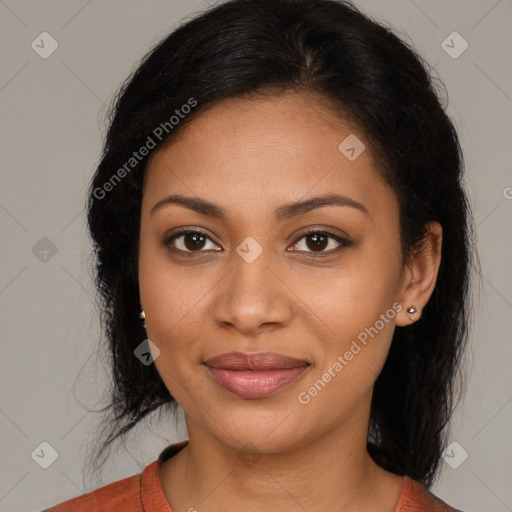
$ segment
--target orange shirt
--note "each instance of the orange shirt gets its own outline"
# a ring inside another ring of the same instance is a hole
[[[182,448],[187,445],[188,441],[183,441],[167,447],[162,451],[158,458],[143,469],[142,473],[117,481],[85,494],[63,502],[41,512],[172,512],[161,485],[159,477],[160,464],[175,454]],[[395,512],[462,512],[449,506],[431,493],[420,483],[405,476],[399,501]]]

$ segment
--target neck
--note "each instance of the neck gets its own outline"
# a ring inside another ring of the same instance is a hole
[[[165,495],[174,511],[238,510],[242,508],[248,512],[266,510],[278,511],[303,510],[313,512],[329,510],[346,512],[365,511],[394,512],[400,496],[402,478],[384,470],[374,463],[366,449],[367,432],[344,425],[325,431],[323,435],[276,452],[261,453],[256,447],[237,450],[227,445],[201,428],[190,418],[186,418],[190,443],[177,454],[162,465],[161,478]]]

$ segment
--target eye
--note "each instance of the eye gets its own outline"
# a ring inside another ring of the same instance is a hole
[[[164,238],[163,245],[170,248],[175,252],[193,253],[196,252],[204,252],[203,250],[208,241],[212,242],[211,238],[201,231],[190,229],[185,229]]]
[[[348,240],[327,231],[316,230],[312,229],[305,232],[301,236],[293,245],[295,247],[303,247],[296,252],[304,252],[309,253],[314,257],[320,257],[327,256],[340,251],[351,244]],[[207,247],[208,243],[217,245],[210,236],[201,231],[193,229],[184,229],[180,231],[166,236],[163,241],[163,245],[176,253],[187,253],[191,255],[194,253],[206,252],[207,249],[211,249]],[[324,250],[332,243],[334,247],[327,251]],[[220,252],[223,249],[212,249]]]
[[[304,247],[312,249],[311,251],[300,249],[299,252],[309,252],[314,257],[322,257],[331,255],[340,251],[345,247],[352,245],[348,240],[329,232],[325,231],[311,229],[304,233],[302,235],[294,245],[295,246],[304,248]],[[327,251],[324,250],[331,242],[334,247]]]

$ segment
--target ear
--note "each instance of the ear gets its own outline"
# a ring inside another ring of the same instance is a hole
[[[426,227],[426,232],[421,249],[418,250],[411,255],[409,263],[405,267],[402,279],[399,298],[399,302],[402,306],[402,308],[396,317],[396,325],[401,326],[409,325],[420,319],[422,311],[430,298],[435,286],[441,259],[442,235],[442,226],[437,222],[430,222]],[[408,312],[407,310],[412,306],[416,308],[417,312]]]

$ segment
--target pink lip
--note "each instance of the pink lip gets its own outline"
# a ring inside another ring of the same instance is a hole
[[[308,362],[270,352],[250,354],[237,352],[231,352],[209,359],[204,363],[216,382],[229,391],[242,398],[251,399],[261,398],[271,395],[297,379],[309,366]]]

